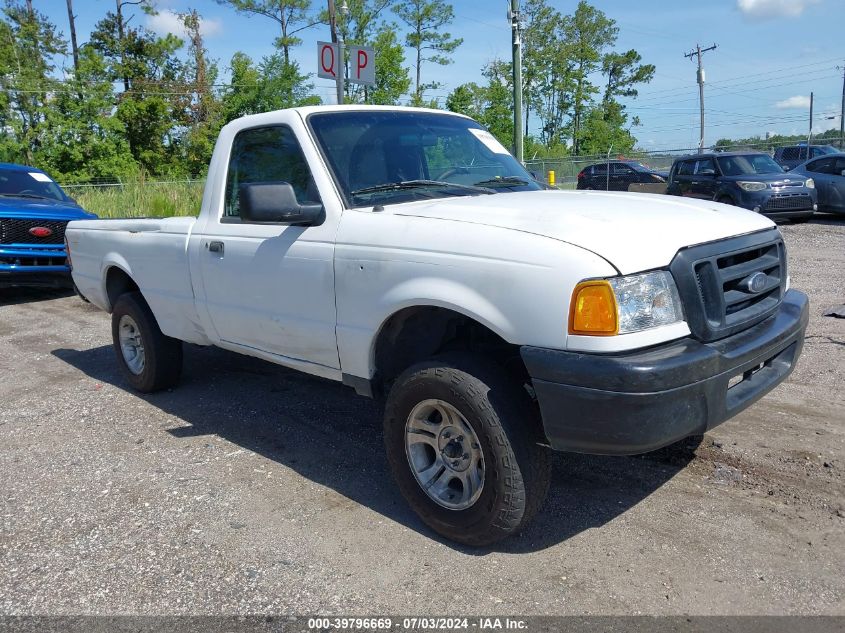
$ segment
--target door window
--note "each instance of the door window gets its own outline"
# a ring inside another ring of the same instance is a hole
[[[695,171],[696,174],[702,174],[705,170],[709,170],[710,175],[715,174],[715,163],[711,157],[706,159],[701,159],[696,162],[696,166]]]
[[[311,173],[300,146],[291,129],[286,126],[272,126],[244,130],[238,133],[233,142],[227,174],[223,216],[227,218],[240,218],[239,193],[242,186],[249,183],[272,182],[276,183],[285,182],[291,185],[300,204],[319,203],[319,197]]]
[[[679,164],[677,171],[677,175],[682,176],[691,176],[693,173],[693,167],[696,161],[684,161]]]
[[[808,164],[807,169],[812,172],[817,173],[829,174],[833,173],[835,159],[831,158],[821,158],[823,159],[815,160]]]

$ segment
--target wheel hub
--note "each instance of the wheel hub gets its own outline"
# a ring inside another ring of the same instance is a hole
[[[440,454],[446,466],[452,470],[457,471],[463,471],[467,469],[471,463],[468,443],[465,436],[455,427],[449,426],[440,433],[438,440],[438,444],[440,448]]]
[[[140,330],[137,324],[133,318],[127,314],[120,317],[118,325],[118,337],[122,355],[125,362],[130,371],[134,374],[139,375],[143,372],[145,365],[145,352],[142,338]]]
[[[453,405],[441,400],[425,400],[414,407],[407,419],[405,431],[406,456],[414,476],[423,491],[439,505],[452,510],[463,510],[469,508],[479,499],[484,485],[485,471],[484,457],[478,437],[466,418]]]

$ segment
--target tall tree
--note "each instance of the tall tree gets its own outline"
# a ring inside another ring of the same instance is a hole
[[[565,16],[562,29],[574,73],[574,92],[572,99],[571,131],[575,154],[579,153],[581,130],[585,116],[594,95],[598,93],[598,88],[590,81],[590,77],[600,69],[604,51],[615,43],[618,31],[614,21],[608,18],[603,12],[588,4],[585,0],[581,0],[572,16]]]
[[[107,62],[92,46],[85,45],[80,49],[77,70],[70,81],[55,90],[50,106],[46,110],[43,142],[36,155],[38,165],[49,170],[54,177],[69,183],[97,180],[113,181],[131,178],[138,170],[127,141],[124,125],[113,113],[116,98]]]
[[[115,115],[124,125],[128,142],[134,159],[148,172],[155,175],[171,174],[178,167],[179,143],[182,129],[188,124],[187,114],[192,92],[186,87],[185,65],[176,54],[183,44],[179,38],[171,34],[159,38],[143,27],[133,27],[123,13],[123,7],[130,3],[125,0],[116,0],[121,13],[108,13],[96,26],[90,37],[90,45],[105,58],[108,70],[113,80],[122,80],[125,90],[118,97]]]
[[[522,39],[523,73],[523,101],[525,136],[529,136],[529,129],[531,113],[540,110],[542,99],[539,89],[544,77],[555,71],[554,64],[558,61],[555,57],[557,44],[556,29],[561,20],[560,14],[546,4],[546,0],[526,0],[522,12],[522,17],[525,23]]]
[[[624,97],[634,97],[638,96],[637,84],[650,82],[656,70],[653,64],[641,64],[642,57],[636,50],[632,49],[623,53],[610,52],[604,55],[602,62],[602,73],[607,79],[603,100],[606,103],[619,96]]]
[[[52,56],[65,53],[65,45],[54,26],[45,15],[33,9],[30,3],[24,4],[10,0],[2,11],[5,18],[0,46],[0,73],[4,89],[2,122],[5,135],[12,135],[15,140],[4,143],[6,151],[17,155],[17,159],[32,163],[34,154],[42,143],[41,135],[48,98],[58,82],[52,78],[53,67]]]
[[[405,63],[404,50],[396,35],[394,25],[385,24],[380,27],[372,44],[375,50],[375,86],[367,89],[364,101],[369,104],[396,105],[401,97],[408,92],[411,82]]]
[[[415,50],[415,90],[411,101],[416,105],[423,105],[423,92],[428,89],[439,87],[439,82],[422,83],[421,78],[423,63],[430,62],[440,65],[447,65],[453,62],[448,55],[456,50],[463,42],[463,38],[453,38],[451,34],[444,30],[454,19],[453,6],[442,0],[402,0],[393,8],[397,15],[408,28],[405,39],[406,46]]]
[[[216,135],[224,122],[222,106],[213,89],[218,73],[216,65],[208,57],[201,28],[201,17],[195,9],[180,15],[184,25],[189,47],[189,60],[186,65],[189,88],[193,95],[188,107],[189,128],[185,136],[184,143],[185,159],[189,175],[199,176],[206,168],[212,154]]]
[[[282,52],[285,63],[290,63],[290,48],[301,44],[302,40],[297,34],[321,22],[310,14],[311,0],[217,0],[219,4],[230,5],[242,14],[260,15],[271,19],[279,25],[280,35],[275,39],[274,44]]]
[[[222,105],[226,121],[246,115],[284,108],[320,104],[320,99],[310,93],[313,87],[299,71],[298,65],[294,62],[288,63],[278,54],[263,58],[257,66],[250,57],[241,52],[233,54],[230,64],[231,77],[229,86],[225,89],[222,99]]]

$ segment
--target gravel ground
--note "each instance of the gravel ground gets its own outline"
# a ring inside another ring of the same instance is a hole
[[[128,390],[118,373],[111,347],[109,317],[66,293],[14,290],[0,293],[0,614],[442,614],[845,614],[845,450],[845,320],[821,317],[824,308],[845,302],[845,220],[819,219],[807,224],[782,226],[790,252],[792,284],[811,295],[811,318],[804,354],[792,377],[760,403],[707,435],[701,445],[685,444],[642,457],[616,458],[556,454],[552,489],[543,511],[524,533],[490,550],[467,549],[439,539],[410,513],[391,481],[382,452],[379,410],[344,387],[220,350],[187,347],[183,385],[173,391],[143,397]]]

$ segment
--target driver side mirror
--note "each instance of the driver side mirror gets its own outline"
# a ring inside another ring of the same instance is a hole
[[[293,188],[288,182],[261,182],[241,185],[239,192],[239,205],[241,221],[248,223],[256,223],[285,224],[314,226],[322,224],[324,220],[324,210],[322,204],[300,204],[297,199]]]

